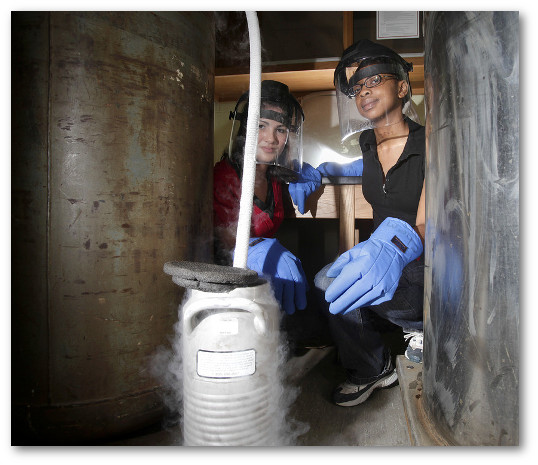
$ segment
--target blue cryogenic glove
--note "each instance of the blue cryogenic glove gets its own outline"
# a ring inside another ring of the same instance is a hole
[[[321,186],[321,175],[318,170],[314,168],[308,163],[303,163],[297,182],[290,182],[288,188],[291,198],[301,214],[305,214],[305,204],[306,198]]]
[[[396,218],[389,217],[382,222],[367,241],[360,243],[340,256],[327,271],[327,276],[336,278],[327,289],[325,293],[325,300],[330,303],[329,310],[332,314],[345,313],[360,307],[379,304],[392,299],[399,282],[403,268],[409,263],[420,256],[423,250],[422,240],[409,224]]]
[[[250,244],[248,252],[247,263],[247,267],[257,272],[261,276],[265,276],[270,278],[276,299],[280,302],[281,306],[287,314],[293,314],[296,308],[302,311],[306,306],[306,302],[307,280],[301,264],[300,260],[280,244],[277,239],[259,238],[250,238]]]
[[[361,158],[350,163],[342,164],[335,162],[325,162],[319,165],[317,169],[323,176],[362,176],[363,170],[363,159]]]

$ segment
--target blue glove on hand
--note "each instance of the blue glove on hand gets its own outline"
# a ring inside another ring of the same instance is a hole
[[[248,252],[247,263],[248,268],[257,272],[261,276],[265,276],[270,278],[276,299],[280,302],[281,306],[287,314],[293,314],[296,308],[302,311],[306,306],[307,279],[302,268],[301,261],[281,245],[277,239],[259,238],[251,238]]]
[[[291,198],[301,214],[305,214],[305,204],[306,198],[321,186],[321,175],[318,170],[314,168],[308,163],[303,163],[297,182],[290,182],[288,188]]]
[[[342,164],[335,162],[326,162],[319,165],[317,169],[323,176],[362,176],[363,170],[363,159],[361,158],[350,163]]]
[[[420,256],[423,250],[422,240],[409,224],[396,218],[389,217],[382,222],[367,241],[360,243],[340,256],[327,271],[327,276],[336,278],[327,289],[325,293],[325,300],[330,303],[329,310],[332,314],[345,313],[360,307],[379,304],[392,299],[399,282],[403,268],[409,263]]]

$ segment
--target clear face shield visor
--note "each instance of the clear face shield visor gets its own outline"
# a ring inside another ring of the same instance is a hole
[[[394,120],[389,117],[389,112],[394,111],[394,102],[390,105],[380,104],[375,95],[366,95],[365,89],[372,89],[385,85],[390,81],[407,81],[408,91],[405,97],[402,113],[415,121],[419,121],[418,115],[412,104],[411,97],[411,88],[407,72],[403,71],[402,66],[388,58],[378,57],[374,59],[370,58],[359,59],[345,66],[339,65],[335,73],[335,83],[337,103],[341,136],[343,141],[356,133],[382,126],[394,125]],[[400,105],[399,101],[395,102]]]
[[[296,180],[302,164],[302,134],[303,114],[300,106],[294,99],[286,98],[280,99],[273,97],[270,101],[262,97],[258,127],[258,140],[256,154],[256,163],[272,166],[272,174],[287,182]],[[231,157],[243,159],[244,154],[248,106],[248,98],[238,101],[234,112],[229,113],[233,122],[229,142],[229,153]]]

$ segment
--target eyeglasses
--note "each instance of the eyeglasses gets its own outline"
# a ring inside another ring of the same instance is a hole
[[[384,83],[385,81],[393,79],[398,79],[398,77],[393,75],[385,75],[377,74],[367,78],[362,84],[357,83],[353,86],[348,94],[349,98],[352,98],[359,94],[364,86],[367,88],[371,88],[376,87]]]

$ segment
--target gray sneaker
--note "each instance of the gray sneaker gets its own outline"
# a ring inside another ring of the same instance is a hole
[[[398,383],[398,379],[396,371],[391,364],[391,369],[382,377],[370,383],[359,385],[353,383],[348,380],[338,386],[333,393],[333,401],[338,405],[347,407],[360,404],[367,400],[375,389],[386,388],[392,387]]]
[[[409,341],[408,346],[405,352],[405,357],[411,361],[415,363],[422,363],[423,355],[423,332],[419,331],[411,332],[404,334],[404,339]]]

